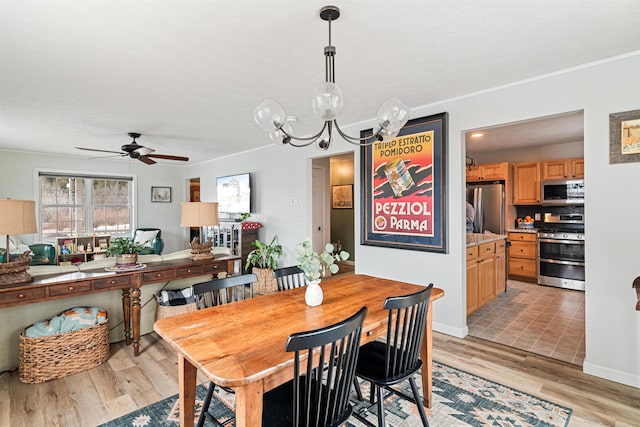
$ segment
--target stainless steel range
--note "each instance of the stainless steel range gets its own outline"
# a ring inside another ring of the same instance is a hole
[[[538,232],[538,284],[584,291],[585,287],[585,258],[584,249],[585,245],[584,226],[584,214],[580,213],[558,214],[544,213],[544,224]]]

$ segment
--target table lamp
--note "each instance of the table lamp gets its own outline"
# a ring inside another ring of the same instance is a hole
[[[196,227],[200,228],[200,235],[203,235],[201,227],[219,225],[218,210],[218,202],[182,202],[181,227]],[[200,260],[213,258],[213,254],[211,253],[212,241],[210,237],[206,242],[197,242],[198,238],[194,238],[191,244],[193,260]]]
[[[10,261],[10,235],[15,235],[36,233],[37,229],[35,215],[35,201],[25,200],[0,199],[0,234],[6,235],[6,247],[5,262],[0,265],[0,285],[27,282],[31,281],[32,277],[26,272],[29,263],[31,259],[28,253],[22,254],[16,261]]]

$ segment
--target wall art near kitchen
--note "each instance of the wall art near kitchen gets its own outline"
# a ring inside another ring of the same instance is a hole
[[[619,163],[640,162],[640,110],[632,110],[632,111],[610,114],[610,141],[609,145],[610,157],[609,164]]]
[[[446,176],[447,112],[410,120],[401,130],[397,137],[391,140],[377,142],[361,148],[362,196],[362,245],[369,245],[443,253],[447,253],[446,224]],[[361,137],[373,136],[373,129],[361,131]]]
[[[349,184],[344,185],[336,185],[332,186],[332,208],[337,209],[353,209],[353,185]]]
[[[151,201],[156,202],[171,203],[171,187],[151,187]]]

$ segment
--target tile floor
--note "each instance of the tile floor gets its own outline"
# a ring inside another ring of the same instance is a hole
[[[509,280],[506,293],[502,293],[493,301],[470,315],[467,320],[470,335],[475,337],[521,349],[582,366],[585,355],[585,337],[584,292],[541,286],[531,283]]]

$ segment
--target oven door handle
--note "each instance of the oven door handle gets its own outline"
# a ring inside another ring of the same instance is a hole
[[[539,258],[540,262],[541,262],[566,265],[579,266],[585,266],[585,263],[583,262],[568,261],[558,260],[547,259],[543,258]]]
[[[549,239],[540,239],[539,237],[538,242],[541,243],[564,244],[568,244],[579,245],[581,244],[584,245],[584,241],[582,240],[569,240]]]

